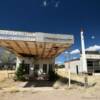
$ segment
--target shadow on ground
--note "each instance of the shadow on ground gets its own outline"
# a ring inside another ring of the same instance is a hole
[[[74,86],[74,84],[78,86],[84,86],[84,83],[80,82],[81,81],[73,80],[71,78],[71,84],[73,84]],[[67,84],[68,86],[68,80],[70,79],[63,77],[60,76],[60,77],[59,81],[63,84]]]
[[[23,86],[26,87],[52,87],[55,82],[56,81],[51,82],[53,81],[43,80],[32,80],[34,81],[29,81]]]
[[[58,85],[59,83],[61,87],[62,87],[66,85],[68,85],[68,78],[67,78],[60,76],[59,77],[56,81],[40,80],[37,80],[29,81],[22,87],[52,87],[57,83]],[[80,86],[83,87],[84,85],[84,83],[76,80],[71,80],[71,84],[74,85]],[[96,85],[96,83],[92,83],[94,84],[89,85],[89,87],[92,87]]]
[[[84,82],[79,81],[75,80],[72,80],[71,78],[71,84],[74,85],[80,86],[83,87],[85,85]],[[59,81],[63,84],[61,85],[65,84],[69,85],[68,84],[69,79],[64,77],[61,77],[60,75],[60,80]],[[94,87],[97,83],[96,82],[91,84],[90,85],[88,81],[88,87]]]

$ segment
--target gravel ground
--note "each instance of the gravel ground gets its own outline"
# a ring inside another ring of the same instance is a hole
[[[71,75],[71,79],[74,81],[71,81],[71,89],[68,89],[68,84],[65,82],[67,82],[65,78],[61,79],[54,83],[52,87],[37,87],[33,88],[35,87],[31,84],[27,84],[30,85],[29,88],[25,88],[21,89],[22,88],[24,83],[22,82],[15,82],[11,79],[8,79],[4,80],[4,79],[0,81],[0,100],[100,100],[100,76],[90,76],[88,77],[89,81],[89,84],[93,84],[94,85],[86,89],[82,86],[81,86],[84,81],[83,80],[83,76]],[[60,74],[64,77],[66,77],[67,76],[65,72],[61,70],[59,73]],[[55,88],[53,87],[54,85],[55,87]],[[5,89],[5,90],[2,89],[6,88]],[[61,89],[62,88],[64,89]]]
[[[12,91],[8,92],[0,91],[0,100],[100,100],[100,91],[99,89],[94,91],[94,90],[92,91],[91,87],[90,89],[76,88],[78,89],[74,88],[70,89],[66,88],[65,90],[58,89],[50,90],[42,91],[44,90],[40,91],[39,90],[37,91],[29,91],[31,90],[27,91],[21,91],[23,92],[17,91]],[[42,87],[41,89],[43,89]]]

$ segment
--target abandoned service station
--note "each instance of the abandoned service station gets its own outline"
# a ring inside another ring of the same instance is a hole
[[[29,76],[34,76],[35,73],[39,73],[37,72],[40,71],[45,74],[48,74],[49,70],[50,70],[54,68],[55,61],[55,57],[56,57],[60,54],[66,50],[74,43],[74,39],[73,35],[59,34],[44,33],[40,32],[22,32],[16,31],[0,30],[0,46],[7,49],[12,52],[16,55],[16,71],[22,61],[26,64],[27,68],[27,74],[31,75]]]

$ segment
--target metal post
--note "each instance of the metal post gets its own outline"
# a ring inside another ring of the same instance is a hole
[[[70,89],[71,85],[71,79],[70,66],[70,53],[69,50],[66,54],[68,55],[66,56],[65,54],[65,57],[68,57],[68,86]]]
[[[70,69],[69,69],[68,73],[69,73],[68,77],[69,75],[69,89],[71,86],[71,80]]]
[[[84,79],[84,84],[85,88],[88,88],[88,74],[87,73],[83,73],[85,74]]]
[[[68,66],[68,70],[69,82],[69,89],[71,86],[71,77],[70,73],[71,75],[70,70],[70,52],[68,52],[68,60],[69,58]]]

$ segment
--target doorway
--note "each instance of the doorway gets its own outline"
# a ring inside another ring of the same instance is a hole
[[[38,76],[39,68],[39,64],[35,64],[34,67],[34,77],[37,78]]]
[[[77,76],[79,73],[78,64],[77,66],[76,64],[76,70]]]
[[[43,73],[47,74],[47,64],[43,64]]]

